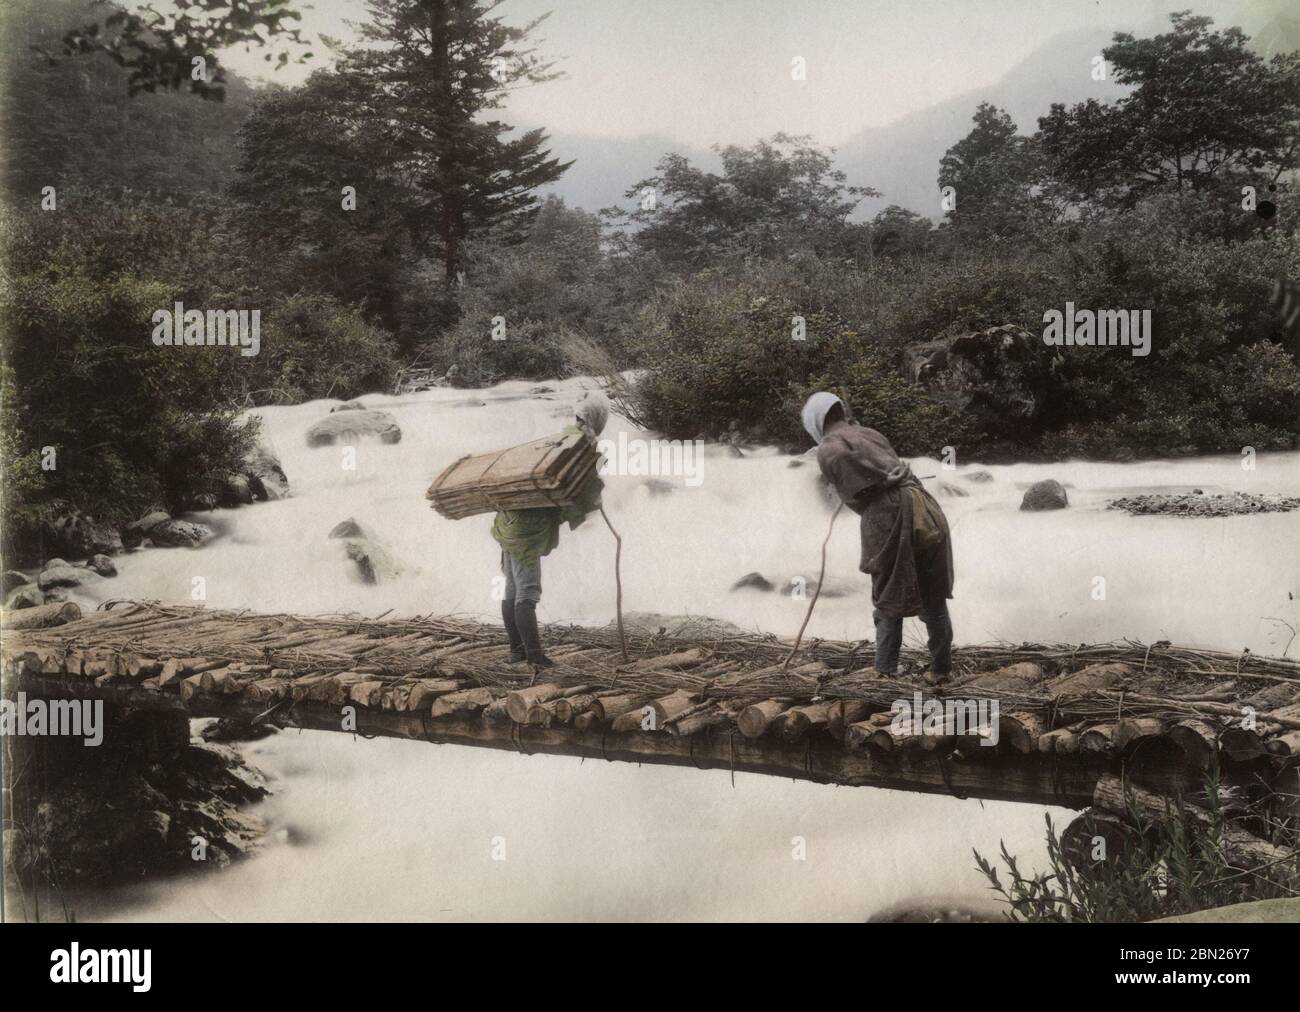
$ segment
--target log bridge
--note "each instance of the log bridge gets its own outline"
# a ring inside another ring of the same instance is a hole
[[[1300,765],[1300,665],[1295,660],[1130,642],[1090,645],[1021,644],[958,648],[951,682],[932,688],[918,675],[882,680],[869,669],[869,644],[813,640],[785,667],[789,644],[773,636],[631,634],[625,660],[616,630],[550,625],[545,636],[555,667],[538,671],[509,660],[502,627],[449,618],[371,620],[352,616],[304,617],[118,601],[83,616],[75,604],[47,605],[2,616],[5,697],[98,698],[131,709],[179,709],[193,716],[601,759],[751,772],[819,782],[1085,808],[1117,782],[1139,784],[1156,796],[1195,796],[1211,766],[1234,771],[1257,791],[1300,795],[1293,785]],[[916,701],[917,695],[957,708],[997,700],[997,724],[973,733],[895,725],[891,708],[896,700]],[[905,649],[904,668],[919,671],[924,658]]]

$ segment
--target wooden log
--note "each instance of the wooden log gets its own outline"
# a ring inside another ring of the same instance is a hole
[[[289,687],[288,679],[269,677],[257,680],[248,685],[245,691],[246,695],[251,699],[263,702],[277,702],[284,698],[288,695]]]
[[[1107,689],[1136,674],[1136,670],[1129,665],[1121,662],[1105,662],[1086,666],[1076,671],[1058,676],[1045,682],[1039,690],[1054,698],[1060,699],[1085,695],[1100,689]]]
[[[982,673],[962,683],[963,687],[976,688],[999,692],[1034,692],[1043,679],[1044,672],[1041,665],[1030,662],[1018,662],[990,672]]]
[[[1037,750],[1043,753],[1068,755],[1077,753],[1079,749],[1079,732],[1070,728],[1061,728],[1041,734],[1037,743]]]
[[[198,674],[228,666],[228,662],[224,660],[214,660],[204,657],[183,657],[168,659],[162,666],[160,676],[160,685],[165,686],[187,675]]]
[[[463,686],[463,682],[452,679],[420,679],[412,685],[404,707],[407,710],[420,710],[432,704],[433,700],[441,696],[460,690]]]
[[[622,666],[621,670],[639,672],[671,669],[686,669],[697,665],[705,659],[706,651],[700,647],[696,647],[670,654],[644,658]]]
[[[352,685],[349,691],[349,698],[353,703],[370,708],[380,708],[386,683],[381,680],[372,679],[361,681]]]
[[[603,716],[594,708],[574,717],[573,728],[579,732],[589,732],[601,729],[603,726]]]
[[[66,656],[63,650],[53,647],[34,647],[21,650],[11,651],[6,648],[4,660],[6,670],[16,675],[51,675],[64,674],[66,670]]]
[[[923,750],[923,741],[926,735],[912,720],[901,721],[897,727],[892,720],[877,727],[866,741],[870,746],[887,753],[895,753]]]
[[[1166,736],[1166,723],[1158,718],[1124,718],[1117,723],[1112,739],[1115,748],[1121,751],[1131,751],[1147,739],[1156,739]]]
[[[434,700],[429,711],[433,719],[447,716],[469,714],[475,714],[493,702],[494,696],[489,688],[482,687],[462,690],[442,696]]]
[[[560,724],[571,724],[576,717],[589,711],[595,703],[596,697],[589,692],[571,696],[563,696],[554,700],[554,717]]]
[[[999,740],[1016,752],[1025,755],[1037,752],[1040,738],[1047,734],[1050,728],[1045,714],[1031,711],[1018,711],[999,716]]]
[[[611,730],[618,732],[641,731],[649,732],[659,730],[652,701],[647,701],[640,706],[624,713],[615,718],[611,723]]]
[[[1179,722],[1168,730],[1168,736],[1181,751],[1186,761],[1191,765],[1202,770],[1208,769],[1218,751],[1218,730],[1210,724],[1198,719],[1187,719]]]
[[[530,707],[523,723],[529,726],[549,727],[555,722],[554,701],[543,703],[535,703]]]
[[[81,619],[82,615],[81,607],[72,602],[60,602],[40,605],[31,608],[12,610],[0,610],[0,627],[6,630],[17,630],[47,628],[64,625]]]
[[[775,698],[765,700],[748,706],[740,712],[737,721],[740,732],[746,737],[752,739],[762,737],[772,726],[779,716],[791,707],[793,700],[786,698]]]
[[[671,721],[682,715],[697,703],[699,696],[684,689],[679,689],[670,694],[653,700],[651,704],[656,719],[656,728],[662,729]]]
[[[781,727],[781,736],[788,742],[798,742],[816,730],[827,729],[832,702],[820,702],[803,706],[795,707],[786,711]]]
[[[1219,734],[1219,747],[1221,752],[1233,761],[1247,761],[1262,757],[1268,754],[1263,738],[1255,731],[1237,727],[1227,727]]]
[[[1114,750],[1113,738],[1116,727],[1115,723],[1104,723],[1089,727],[1080,735],[1080,749],[1085,752],[1102,753],[1107,753]]]
[[[507,697],[507,709],[511,719],[518,723],[525,723],[529,710],[533,705],[549,701],[562,695],[564,690],[561,685],[554,683],[545,683],[511,691]]]
[[[511,723],[507,707],[508,697],[504,694],[493,699],[482,711],[481,716],[483,720],[495,723]]]
[[[1094,805],[1123,816],[1130,801],[1142,812],[1154,818],[1159,818],[1169,813],[1180,814],[1202,827],[1210,826],[1212,819],[1211,814],[1188,803],[1180,807],[1172,800],[1131,783],[1125,785],[1116,775],[1104,774],[1097,782],[1094,792]],[[1223,826],[1219,843],[1225,858],[1232,867],[1247,870],[1280,862],[1288,857],[1288,851],[1256,836],[1230,821]]]
[[[873,714],[865,720],[849,724],[845,730],[844,745],[846,749],[853,750],[865,747],[877,730],[891,722],[894,714],[886,711]]]
[[[832,701],[827,716],[827,731],[837,740],[842,740],[847,726],[862,720],[879,709],[879,705],[870,703],[865,700],[849,700],[842,699]]]
[[[1286,757],[1300,755],[1300,731],[1287,731],[1266,741],[1266,747],[1270,753],[1277,756]]]
[[[721,706],[715,706],[700,711],[670,724],[668,728],[669,733],[675,736],[687,737],[692,735],[701,733],[711,728],[730,724],[734,717]]]
[[[611,695],[597,695],[589,712],[594,713],[602,724],[607,724],[623,714],[634,710],[638,710],[653,699],[653,695],[645,692],[617,692]]]
[[[295,701],[301,701],[306,700],[311,689],[330,678],[329,672],[314,672],[294,679],[290,687],[290,696]]]
[[[1120,815],[1104,809],[1090,808],[1084,810],[1067,825],[1060,837],[1062,853],[1070,864],[1078,871],[1086,873],[1102,862],[1116,858],[1138,841],[1138,834]]]

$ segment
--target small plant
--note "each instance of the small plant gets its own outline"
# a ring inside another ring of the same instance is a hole
[[[1103,825],[1093,812],[1082,821],[1083,832],[1058,835],[1050,817],[1045,815],[1049,871],[1026,876],[1003,844],[1000,855],[1009,877],[1005,884],[994,864],[974,851],[977,866],[1008,905],[1007,918],[1014,922],[1041,923],[1146,921],[1234,903],[1296,895],[1285,879],[1296,871],[1297,855],[1287,864],[1244,871],[1230,864],[1222,844],[1228,819],[1221,801],[1217,773],[1211,771],[1205,783],[1208,803],[1203,820],[1190,819],[1172,804],[1157,816],[1138,808],[1129,792],[1123,816]],[[1074,843],[1078,840],[1104,840],[1101,857]]]

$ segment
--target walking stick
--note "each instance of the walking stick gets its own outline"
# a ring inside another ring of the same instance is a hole
[[[616,540],[615,570],[616,586],[616,616],[621,648],[622,658],[624,662],[629,660],[623,623],[622,608],[622,592],[620,567],[621,557],[621,537],[615,529],[609,519],[602,503],[599,508],[602,517]]]
[[[835,521],[844,505],[842,501],[831,518],[827,534],[821,549],[821,568],[819,574],[817,587],[811,600],[794,644],[792,648],[782,664],[781,669],[786,670],[790,662],[800,647],[802,638],[820,594],[824,580],[827,547],[832,533]]]

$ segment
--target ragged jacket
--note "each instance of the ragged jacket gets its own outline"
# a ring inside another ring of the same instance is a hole
[[[860,570],[871,575],[873,606],[888,615],[911,616],[921,611],[922,599],[951,598],[953,583],[953,557],[946,519],[938,505],[880,432],[852,423],[838,428],[819,443],[818,460],[823,475],[831,482],[844,502],[860,515],[861,547]],[[919,551],[914,539],[914,520],[940,525],[943,536],[936,548]],[[927,511],[928,515],[913,516],[919,508]]]

